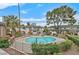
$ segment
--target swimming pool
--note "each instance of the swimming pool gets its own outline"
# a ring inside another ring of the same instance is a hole
[[[52,37],[28,37],[30,38],[26,38],[25,41],[26,42],[31,44],[36,43],[37,43],[40,44],[38,43],[45,44],[50,43],[55,41],[56,39]]]

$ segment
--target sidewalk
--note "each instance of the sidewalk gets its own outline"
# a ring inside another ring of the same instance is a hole
[[[8,53],[1,49],[0,50],[0,55],[10,55]]]

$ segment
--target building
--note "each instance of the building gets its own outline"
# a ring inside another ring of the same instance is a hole
[[[4,23],[0,22],[0,37],[4,37],[6,35],[6,31]]]

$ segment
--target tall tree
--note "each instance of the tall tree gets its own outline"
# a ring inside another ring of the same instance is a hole
[[[70,25],[73,25],[76,21],[74,18],[75,13],[76,15],[76,11],[75,11],[71,8],[65,5],[66,6],[62,6],[51,11],[48,11],[46,15],[47,23],[49,26],[50,24],[56,28],[53,29],[57,30],[57,33],[60,33],[61,29],[61,25],[64,23],[68,24],[67,23]]]
[[[26,29],[26,27],[23,23],[20,27],[23,29]]]
[[[12,35],[15,34],[16,28],[20,27],[19,26],[19,21],[17,16],[9,15],[11,16],[3,16],[3,21],[5,24],[7,31],[7,32],[11,32]]]
[[[28,21],[27,24],[27,28],[28,26],[30,32],[31,29],[31,25]]]

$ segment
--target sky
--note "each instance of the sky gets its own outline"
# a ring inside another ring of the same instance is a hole
[[[78,22],[79,20],[79,3],[64,3],[66,4],[62,3],[20,3],[20,10],[21,18],[20,16],[22,23],[26,24],[28,22],[32,23],[36,23],[38,25],[44,26],[46,23],[46,16],[45,16],[47,12],[47,11],[52,10],[55,8],[57,8],[63,5],[66,5],[72,8],[76,11],[77,11],[77,14],[74,16]],[[3,4],[5,3],[0,3],[0,21],[2,21],[1,18],[2,20],[2,16],[13,15],[18,16],[18,10],[17,5],[19,4],[15,3],[7,3]]]

